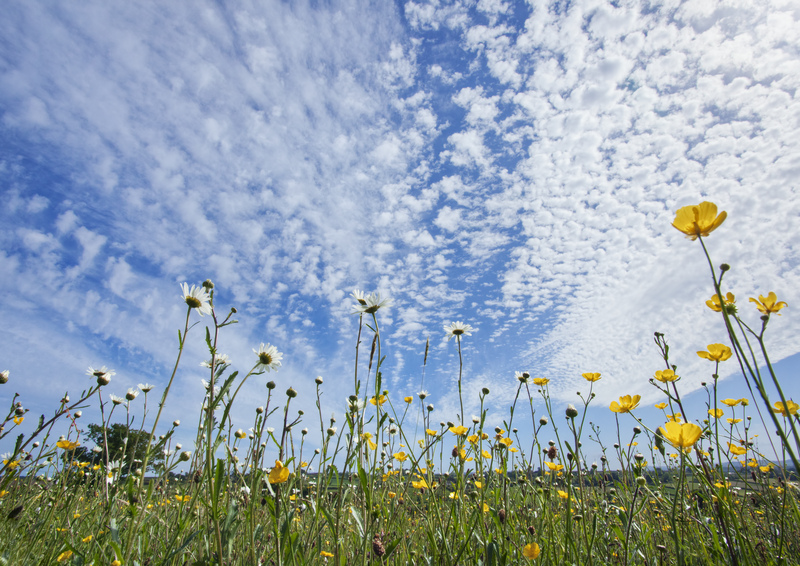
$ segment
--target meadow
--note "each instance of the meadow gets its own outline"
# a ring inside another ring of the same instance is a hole
[[[0,471],[0,564],[144,565],[465,564],[678,564],[800,564],[800,516],[797,475],[800,446],[798,404],[785,396],[769,360],[765,334],[771,317],[787,306],[772,292],[740,305],[722,281],[730,266],[714,264],[703,241],[727,218],[710,202],[678,209],[673,225],[707,256],[714,290],[707,303],[727,329],[729,344],[711,344],[697,354],[714,367],[706,414],[687,414],[682,405],[679,370],[670,360],[668,338],[657,331],[652,339],[664,362],[649,381],[662,395],[663,422],[647,423],[638,419],[639,395],[625,395],[610,404],[622,432],[614,446],[604,446],[585,414],[602,382],[602,373],[583,373],[589,389],[578,405],[554,413],[548,377],[516,372],[516,397],[507,415],[489,417],[484,405],[490,390],[482,389],[479,414],[465,420],[461,387],[461,348],[473,328],[459,320],[442,329],[459,352],[459,422],[433,422],[431,399],[424,390],[406,397],[384,389],[380,313],[390,302],[378,294],[352,293],[359,322],[352,389],[342,423],[323,417],[320,402],[325,380],[315,379],[317,414],[307,415],[292,406],[298,392],[280,388],[269,377],[280,369],[282,354],[270,343],[254,348],[253,369],[241,376],[217,349],[221,333],[235,321],[235,308],[220,314],[214,306],[214,283],[181,287],[187,309],[174,368],[162,392],[147,383],[121,397],[104,393],[115,373],[104,366],[87,370],[92,385],[73,399],[66,395],[50,416],[41,416],[34,431],[24,436],[16,430],[29,415],[20,398],[13,396],[0,435],[15,440],[13,451],[3,455]],[[198,412],[194,446],[183,447],[172,439],[181,423],[160,420],[188,338],[205,341],[209,354],[205,399]],[[244,382],[263,380],[267,403],[255,409],[250,430],[233,429],[231,415]],[[715,378],[722,363],[737,364],[753,396],[729,399]],[[750,419],[761,418],[777,435],[757,442],[748,435]],[[85,428],[79,419],[88,405],[97,404],[103,422]],[[758,309],[760,327],[750,328],[739,315],[739,309]],[[597,463],[587,461],[585,444],[604,454]],[[6,393],[17,376],[0,373],[0,385]],[[533,437],[520,435],[514,425],[531,423]],[[54,431],[65,422],[70,433],[57,439]],[[417,414],[422,414],[423,435],[415,436]],[[208,323],[203,336],[193,328],[198,320]]]

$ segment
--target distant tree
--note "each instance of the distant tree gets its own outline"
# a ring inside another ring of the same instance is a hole
[[[105,464],[107,452],[109,462],[120,462],[123,474],[128,474],[131,470],[141,466],[145,455],[149,435],[147,431],[130,430],[124,423],[114,423],[104,429],[102,425],[88,424],[88,438],[96,444],[100,451],[94,451],[85,447],[79,447],[74,454],[75,460],[97,464]],[[148,470],[152,470],[164,463],[164,455],[161,449],[154,449],[157,443],[154,442],[148,462]]]

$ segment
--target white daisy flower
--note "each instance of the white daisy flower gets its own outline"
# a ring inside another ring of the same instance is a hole
[[[181,285],[183,293],[183,298],[186,304],[191,308],[195,309],[202,316],[205,314],[211,314],[211,306],[210,302],[211,298],[205,288],[192,285],[190,289],[186,282]]]
[[[383,307],[387,307],[391,305],[391,299],[387,298],[381,300],[381,297],[379,293],[373,293],[365,296],[363,292],[357,290],[351,295],[359,302],[355,306],[355,313],[364,313],[371,314],[376,312]]]
[[[155,386],[148,383],[142,384],[141,383],[137,385],[142,392],[147,393],[153,389],[154,387]]]
[[[462,335],[471,336],[471,332],[475,329],[473,327],[460,321],[455,321],[457,322],[452,322],[449,326],[445,324],[444,329],[448,336],[448,340],[455,336],[460,336]]]
[[[423,390],[417,393],[417,395],[421,401],[425,399],[425,398],[429,396],[429,392],[427,390]]]
[[[230,365],[231,361],[228,355],[224,354],[218,354],[214,360],[216,366],[223,365]],[[211,368],[211,360],[208,360],[201,363],[201,367]]]
[[[126,404],[125,403],[125,399],[112,394],[110,394],[109,397],[114,405]]]
[[[133,401],[138,395],[139,393],[140,392],[132,388],[129,388],[125,396],[126,400]]]
[[[258,350],[253,349],[254,353],[256,353],[259,359],[259,364],[254,369],[254,371],[262,370],[268,372],[271,370],[277,370],[281,365],[283,354],[279,352],[276,347],[271,345],[268,343],[262,343]]]

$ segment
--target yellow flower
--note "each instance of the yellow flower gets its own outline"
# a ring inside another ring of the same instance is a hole
[[[509,447],[513,444],[513,440],[509,438],[502,438],[499,442],[507,447]]]
[[[725,412],[721,409],[710,409],[708,412],[709,415],[715,418],[721,418]]]
[[[424,478],[421,478],[417,481],[412,481],[412,486],[415,488],[422,489],[429,488],[429,486]]]
[[[477,434],[472,434],[474,435],[469,435],[467,438],[468,441],[473,444],[477,444],[479,440],[479,438]]]
[[[398,461],[402,462],[406,461],[408,459],[408,455],[404,452],[400,451],[402,452],[394,453],[393,456]]]
[[[14,417],[13,419],[13,423],[14,421],[15,425],[20,425],[24,421],[24,417],[20,416],[18,417]]]
[[[430,429],[426,429],[426,433],[430,436],[435,436],[437,435],[437,431]]]
[[[763,473],[767,473],[771,471],[772,467],[772,465],[768,465],[764,466],[759,466],[759,470]]]
[[[408,404],[412,403],[413,399],[413,397],[411,396],[406,396],[405,398],[404,396],[404,401]]]
[[[451,427],[450,426],[449,431],[458,436],[463,436],[468,430],[468,428],[463,425],[460,425],[456,427]]]
[[[681,449],[689,448],[695,444],[702,433],[702,428],[693,423],[680,423],[672,421],[659,428],[660,434],[675,447]]]
[[[275,467],[269,472],[268,479],[270,484],[276,484],[283,483],[287,481],[290,473],[288,469],[284,467],[282,463],[278,459],[275,462]]]
[[[121,561],[117,560],[113,560],[115,561],[112,561],[110,566],[120,566],[122,565]]]
[[[658,409],[663,409],[667,407],[667,403],[663,402],[661,403],[655,404],[654,407]]]
[[[598,381],[601,377],[601,373],[583,373],[582,375],[587,381],[592,382]]]
[[[701,236],[706,237],[723,223],[728,213],[724,211],[717,215],[717,206],[713,203],[705,201],[698,205],[682,207],[676,213],[676,217],[672,225],[681,232],[687,235],[688,239],[694,240]]]
[[[481,455],[484,459],[490,459],[491,457],[491,455],[486,449],[482,450]]]
[[[710,299],[705,302],[708,307],[716,312],[722,312],[722,307],[720,304],[719,296],[717,294],[713,294]],[[729,291],[724,298],[724,306],[735,304],[735,296]]]
[[[59,440],[56,445],[59,448],[67,450],[73,450],[79,446],[79,442],[71,442],[67,440]]]
[[[760,295],[758,300],[754,298],[750,298],[749,301],[755,303],[758,310],[764,315],[768,315],[772,313],[775,313],[779,315],[778,311],[787,306],[786,302],[777,302],[777,297],[774,292],[770,292],[766,298],[762,295]]]
[[[726,419],[729,424],[737,424],[743,421],[741,420],[743,419],[737,418],[739,419],[729,418],[727,419]]]
[[[534,384],[539,386],[543,386],[547,384],[550,380],[547,378],[543,378],[539,377],[541,378],[534,378],[533,381]]]
[[[558,496],[562,499],[568,499],[569,495],[567,492],[561,490],[557,490]]]
[[[366,440],[368,445],[370,449],[375,450],[376,450],[377,446],[375,442],[371,440],[372,435],[368,432],[366,432],[361,434],[361,439]]]
[[[327,558],[333,557],[334,555],[334,554],[324,550],[320,552],[320,556]]]
[[[182,495],[184,496],[179,495],[175,495],[175,499],[179,502],[187,502],[191,500],[191,496],[189,495]]]
[[[82,542],[86,543],[90,542],[93,538],[93,535],[88,535],[88,536],[82,539]]]
[[[9,492],[6,490],[0,490],[0,499],[4,498]]]
[[[749,401],[747,398],[743,398],[739,400],[743,406],[747,406],[749,405]]]
[[[381,405],[381,406],[386,402],[387,398],[385,395],[379,395],[381,396],[371,398],[370,401],[371,404],[377,406],[377,405]]]
[[[675,374],[672,369],[668,369],[655,372],[655,379],[663,383],[672,382],[676,380],[679,376]]]
[[[480,489],[483,487],[483,483],[480,481],[475,481],[474,484],[476,488]]]
[[[736,455],[742,455],[746,454],[747,450],[745,447],[743,447],[733,444],[729,442],[728,444],[730,453]]]
[[[668,414],[666,415],[668,419],[672,422],[676,422],[680,423],[682,420],[682,414],[678,412],[677,412],[673,414]]]
[[[615,401],[611,402],[610,406],[610,410],[617,413],[625,413],[629,412],[638,406],[638,404],[641,398],[640,395],[629,396],[631,395],[626,395],[619,398],[619,403]]]
[[[708,351],[698,351],[697,355],[702,358],[717,362],[725,361],[730,358],[732,354],[731,350],[728,346],[721,344],[709,344],[707,347]]]
[[[730,407],[732,407],[736,406],[740,404],[742,400],[741,399],[737,400],[732,399],[728,398],[730,399],[725,399],[720,401],[721,403],[726,405]]]
[[[782,402],[775,402],[772,411],[776,413],[781,413],[785,417],[792,415],[796,415],[800,406],[796,403],[791,400],[788,400],[785,406]]]
[[[564,467],[564,466],[560,464],[556,464],[552,462],[546,461],[545,464],[548,468],[549,470],[554,471],[559,471],[565,468]]]
[[[488,513],[490,509],[488,505],[489,504],[484,503],[483,506],[483,511],[484,513]]]
[[[452,499],[459,499],[459,495],[455,492],[451,492],[449,495],[449,498]]]
[[[536,543],[531,543],[523,547],[523,556],[529,560],[533,560],[537,558],[540,554],[540,546]]]
[[[73,551],[69,550],[67,550],[63,552],[57,557],[57,562],[63,562],[69,559],[70,559],[73,554]]]

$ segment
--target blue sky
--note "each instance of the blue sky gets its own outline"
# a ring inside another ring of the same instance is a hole
[[[379,311],[385,352],[384,382],[397,399],[420,390],[424,343],[431,338],[425,381],[438,420],[456,419],[458,362],[454,342],[447,342],[442,326],[458,319],[477,328],[463,343],[466,415],[477,412],[477,391],[488,386],[490,411],[504,415],[516,391],[515,370],[548,378],[561,407],[586,388],[581,372],[603,372],[596,386],[597,422],[609,423],[608,403],[623,393],[641,394],[648,407],[661,398],[646,381],[661,367],[652,332],[666,332],[687,395],[712,373],[694,352],[726,339],[720,318],[703,304],[713,291],[702,250],[670,226],[677,208],[709,199],[728,212],[728,220],[706,240],[715,260],[733,265],[726,279],[748,321],[759,321],[747,297],[774,291],[790,306],[770,322],[768,341],[774,362],[798,354],[800,217],[800,89],[800,5],[796,2],[477,1],[353,2],[6,3],[0,27],[0,214],[0,315],[3,321],[3,367],[12,373],[1,398],[16,390],[34,414],[51,411],[66,389],[75,394],[90,383],[85,368],[105,364],[118,372],[107,391],[119,394],[143,381],[164,387],[175,356],[184,309],[178,284],[214,280],[218,309],[237,308],[239,324],[224,331],[220,349],[245,373],[256,362],[252,349],[268,341],[285,354],[275,381],[300,390],[299,405],[313,415],[313,378],[324,376],[323,414],[342,413],[352,382],[357,321],[349,295],[355,288],[392,297],[392,308]],[[195,423],[202,396],[203,328],[195,327],[164,416]],[[238,426],[250,426],[252,409],[265,401],[264,375],[245,385]],[[798,397],[796,356],[783,364],[789,394]],[[654,427],[664,423],[654,410],[644,414]],[[735,392],[741,377],[721,382]]]

